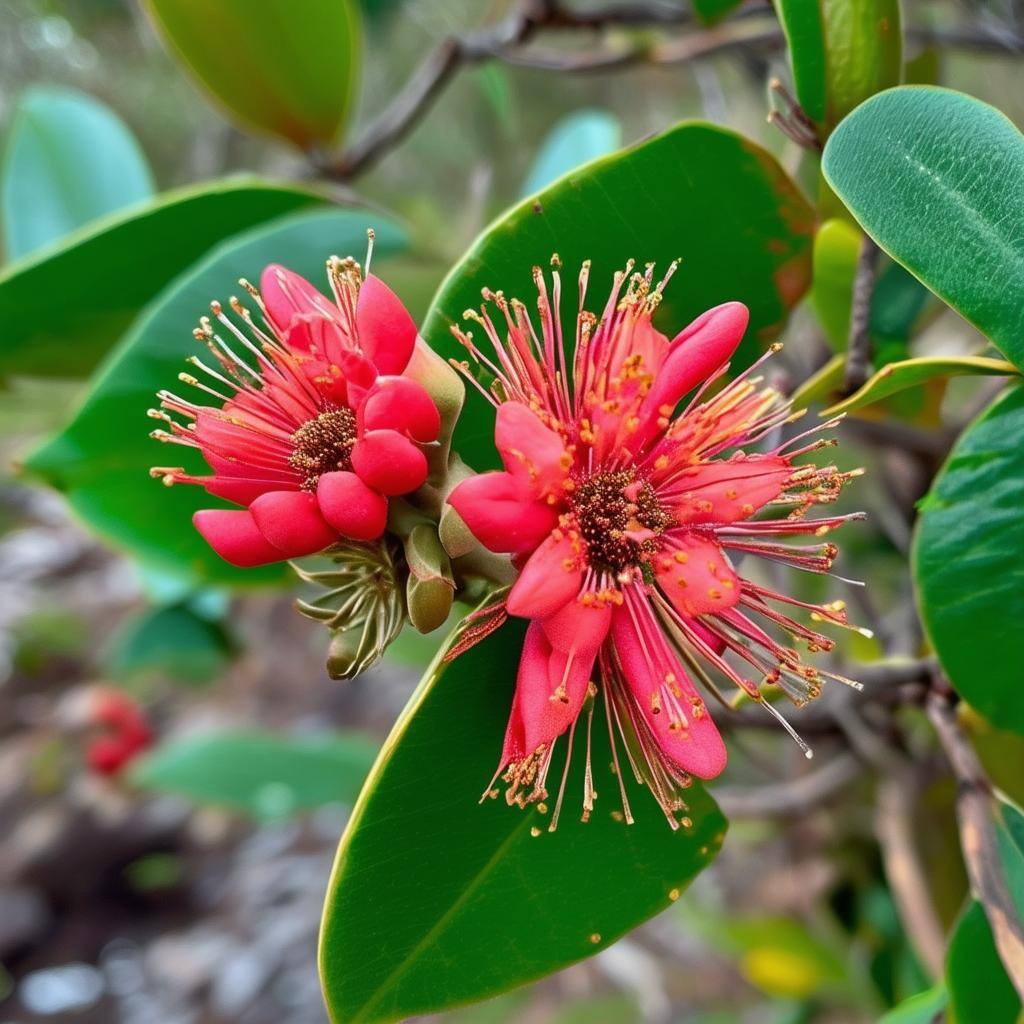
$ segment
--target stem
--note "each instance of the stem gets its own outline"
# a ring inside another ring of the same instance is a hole
[[[1009,977],[1019,995],[1024,999],[1024,930],[1009,890],[998,849],[994,818],[998,809],[991,784],[970,742],[960,727],[950,693],[935,689],[928,699],[927,710],[957,781],[957,811],[962,849],[973,894],[983,906],[990,925],[998,952]]]
[[[851,394],[859,389],[869,378],[872,370],[872,341],[870,333],[871,304],[874,291],[876,270],[880,251],[874,240],[865,234],[859,254],[852,296],[850,326],[844,381],[845,394]]]

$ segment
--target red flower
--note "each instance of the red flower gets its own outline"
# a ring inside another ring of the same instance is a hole
[[[150,472],[167,483],[199,483],[211,494],[246,507],[242,510],[212,509],[195,513],[193,524],[221,557],[238,566],[253,566],[316,553],[343,537],[370,541],[384,533],[389,497],[414,491],[424,483],[428,469],[423,446],[438,439],[439,412],[423,386],[404,375],[417,341],[417,328],[399,299],[374,275],[363,279],[355,261],[332,258],[327,265],[335,301],[329,300],[303,278],[282,266],[268,265],[261,277],[261,291],[242,281],[262,312],[264,324],[259,326],[236,298],[230,306],[251,332],[249,338],[216,302],[210,306],[226,337],[204,316],[195,334],[213,353],[214,367],[196,358],[189,360],[207,375],[206,383],[187,373],[179,377],[220,401],[220,406],[197,404],[160,391],[161,409],[149,413],[169,423],[169,430],[154,431],[155,438],[200,449],[213,474],[198,477],[179,467],[156,467]],[[185,425],[171,418],[171,412],[187,419]]]
[[[799,438],[761,454],[741,450],[794,418],[785,399],[748,371],[707,398],[708,385],[721,377],[749,322],[746,306],[734,301],[707,311],[670,341],[651,325],[669,275],[655,287],[651,274],[619,273],[600,320],[582,309],[589,268],[583,265],[574,355],[562,343],[557,268],[551,297],[539,268],[534,268],[542,324],[539,338],[522,303],[485,291],[503,321],[501,333],[485,307],[473,315],[494,351],[485,354],[468,333],[454,332],[495,379],[488,396],[497,407],[495,439],[506,470],[473,477],[456,487],[449,500],[485,547],[512,555],[522,571],[507,597],[506,612],[530,620],[498,773],[508,784],[507,799],[520,805],[544,798],[556,738],[568,731],[570,753],[577,720],[601,681],[608,724],[622,735],[634,774],[648,784],[674,827],[690,775],[711,779],[726,765],[726,748],[694,681],[712,686],[708,668],[761,701],[759,685],[722,656],[727,652],[800,704],[818,693],[824,671],[805,666],[796,650],[778,643],[761,625],[780,626],[814,650],[830,650],[834,642],[773,607],[777,602],[810,610],[814,619],[845,624],[842,602],[813,607],[741,577],[733,558],[752,554],[815,572],[827,572],[838,550],[830,542],[801,546],[779,543],[780,534],[823,535],[850,517],[805,519],[810,506],[833,501],[847,476],[832,466],[795,465],[795,458],[830,443],[822,440],[799,448]],[[790,510],[785,518],[752,518],[768,508]],[[585,818],[594,796],[588,764]],[[680,414],[676,406],[694,388],[699,389]],[[632,821],[623,787],[624,813]]]
[[[90,694],[87,715],[88,724],[99,729],[101,733],[90,741],[86,749],[86,761],[90,769],[102,775],[115,776],[132,760],[152,744],[154,737],[151,729],[137,703],[121,691],[105,688]]]

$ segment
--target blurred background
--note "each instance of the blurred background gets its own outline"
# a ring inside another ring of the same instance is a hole
[[[11,374],[0,393],[0,1023],[5,1024],[324,1024],[314,955],[321,903],[337,840],[362,778],[438,639],[403,636],[380,665],[353,682],[330,681],[323,668],[327,634],[295,613],[289,591],[196,589],[119,554],[78,523],[60,495],[17,478],[18,456],[63,423],[83,384],[55,366],[44,379]],[[688,1024],[860,1024],[928,983],[895,911],[882,860],[922,813],[950,824],[917,836],[944,924],[954,918],[966,889],[950,812],[953,786],[936,772],[908,791],[872,792],[848,754],[836,754],[833,775],[794,798],[778,780],[801,778],[803,757],[783,736],[753,730],[733,735],[733,764],[715,791],[734,821],[723,854],[676,906],[597,957],[530,988],[443,1018],[465,1024],[672,1021]],[[789,76],[781,45],[756,39],[705,59],[577,73],[491,61],[463,69],[405,139],[358,178],[332,186],[404,226],[409,249],[389,261],[389,281],[420,319],[446,271],[493,216],[570,166],[694,116],[749,133],[798,172],[801,151],[766,121],[768,79]],[[310,159],[291,147],[237,130],[168,55],[143,11],[127,0],[0,0],[0,127],[10,159],[16,122],[94,100],[118,117],[138,145],[140,188],[165,190],[242,170],[298,182],[314,175]],[[905,3],[906,24],[949,36],[942,49],[909,33],[914,73],[997,103],[1018,125],[1024,118],[1020,4],[920,2]],[[477,0],[364,0],[365,50],[358,124],[379,113],[439,39],[501,18],[508,4]],[[845,564],[873,580],[871,612],[915,653],[912,600],[902,583],[908,526],[868,482],[855,497],[877,515],[854,538]],[[827,351],[812,312],[801,307],[789,327],[783,373],[795,385],[822,364]],[[976,351],[984,345],[955,315],[932,310],[915,341],[919,352]],[[956,382],[914,429],[942,434],[943,424],[963,420],[992,391],[989,384]],[[577,59],[598,44],[634,44],[648,29],[566,33],[545,46]],[[1018,742],[993,734],[989,745],[1009,788],[1024,761]],[[33,247],[4,223],[8,260]],[[853,463],[877,460],[854,439],[846,457]],[[128,746],[112,752],[96,744],[113,730]],[[143,750],[151,758],[142,772],[121,770]],[[218,59],[231,65],[232,38],[218,40]],[[854,657],[870,659],[878,649],[861,640]],[[770,5],[754,3],[744,13],[770,16]]]

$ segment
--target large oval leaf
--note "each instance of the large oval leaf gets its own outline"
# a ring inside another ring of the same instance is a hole
[[[125,212],[109,216],[46,249],[0,271],[0,375],[19,374],[68,378],[91,370],[102,353],[109,349],[137,312],[173,278],[226,237],[301,208],[323,203],[323,197],[309,190],[251,179],[231,179],[167,193]]]
[[[1024,136],[996,109],[952,90],[919,86],[894,89],[866,101],[835,130],[824,151],[823,168],[829,183],[879,245],[992,340],[1017,367],[1024,367],[1024,176]]]
[[[914,570],[921,614],[940,660],[953,685],[970,704],[999,726],[1024,733],[1024,703],[1021,699],[1021,667],[1024,663],[1024,493],[1024,385],[1009,390],[963,433],[924,502],[914,542]]]
[[[197,486],[166,487],[148,477],[148,467],[173,462],[203,473],[204,462],[193,450],[174,445],[173,454],[147,436],[153,424],[146,415],[159,388],[175,388],[186,357],[197,352],[191,330],[213,298],[225,299],[235,292],[241,275],[256,280],[264,264],[280,261],[313,280],[323,281],[325,258],[335,252],[362,254],[369,222],[377,228],[377,255],[384,257],[405,245],[400,229],[364,212],[330,210],[293,215],[226,241],[158,296],[120,343],[94,381],[88,397],[64,431],[27,458],[26,469],[64,492],[77,513],[101,534],[151,565],[176,576],[186,575],[198,581],[253,584],[284,579],[287,574],[281,565],[239,571],[217,557],[192,526],[191,518],[196,509],[222,505]]]
[[[357,734],[328,734],[290,737],[255,731],[229,731],[170,740],[157,747],[132,767],[131,780],[137,786],[181,795],[201,805],[223,806],[259,819],[274,819],[334,802],[351,803],[357,795],[378,747],[367,737]]]
[[[358,8],[351,0],[305,0],[297,7],[292,0],[265,0],[255,6],[250,0],[220,0],[212,5],[206,0],[145,0],[158,27],[187,68],[244,125],[290,140],[300,146],[329,142],[339,134],[352,107],[358,89],[361,40]]]
[[[798,99],[809,117],[820,125],[824,134],[859,103],[880,90],[899,83],[902,70],[902,38],[899,0],[778,0],[778,11],[787,39]]]
[[[595,781],[600,797],[590,822],[581,824],[577,802],[582,791],[582,757],[575,757],[558,831],[548,832],[549,815],[507,807],[503,799],[478,802],[499,754],[524,630],[514,621],[449,665],[433,665],[389,737],[343,837],[328,893],[321,935],[321,975],[332,1020],[349,1024],[393,1021],[482,999],[591,955],[669,904],[717,852],[726,826],[714,802],[697,783],[689,794],[691,829],[672,833],[652,797],[640,791],[633,800],[634,826],[617,819],[618,787],[610,772],[607,733],[599,707],[593,733]]]
[[[7,141],[2,172],[2,219],[5,257],[14,260],[69,233],[99,217],[150,197],[155,189],[148,164],[129,129],[115,113],[96,100],[78,91],[40,86],[23,93],[15,108]]]
[[[638,145],[585,165],[502,215],[481,236],[442,284],[424,325],[424,336],[438,352],[460,359],[466,355],[449,331],[466,309],[479,305],[481,287],[488,286],[533,304],[532,266],[545,265],[557,251],[565,267],[563,318],[567,339],[575,337],[575,277],[583,260],[592,260],[589,307],[603,308],[613,274],[631,257],[642,263],[655,260],[663,271],[677,256],[684,260],[659,309],[657,321],[670,336],[707,308],[736,298],[751,307],[751,327],[737,366],[757,351],[756,342],[776,335],[809,285],[814,214],[797,188],[773,157],[754,143],[730,131],[700,122],[688,122]],[[454,447],[476,469],[497,464],[491,436],[493,417],[487,402],[470,388]]]

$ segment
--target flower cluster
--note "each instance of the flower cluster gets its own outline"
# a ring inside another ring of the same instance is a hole
[[[124,692],[104,686],[89,694],[86,715],[86,724],[97,733],[88,743],[85,754],[87,764],[93,772],[106,776],[115,776],[154,742],[154,734],[140,706]]]
[[[364,277],[355,260],[332,257],[327,266],[333,299],[327,298],[302,277],[278,265],[263,270],[259,290],[241,281],[263,316],[259,324],[236,297],[229,304],[247,332],[215,302],[210,308],[223,333],[205,316],[194,335],[209,348],[213,364],[196,357],[190,360],[203,376],[184,373],[179,378],[219,404],[201,404],[161,391],[159,409],[149,411],[168,425],[152,434],[158,440],[199,449],[213,473],[197,476],[180,467],[155,467],[151,472],[169,485],[178,482],[201,484],[210,494],[245,507],[198,511],[194,525],[219,555],[237,566],[253,566],[317,553],[343,538],[366,542],[382,536],[388,518],[388,497],[410,493],[423,485],[429,470],[423,447],[437,440],[441,417],[426,389],[406,374],[417,340],[417,328],[397,296],[375,276]]]
[[[769,589],[739,574],[739,558],[757,556],[812,572],[828,572],[838,550],[820,538],[850,517],[807,518],[811,507],[833,502],[850,473],[795,461],[831,441],[794,438],[763,453],[743,450],[773,435],[794,418],[787,400],[751,370],[723,383],[727,366],[748,325],[747,307],[735,301],[710,309],[669,341],[651,323],[669,276],[655,285],[652,270],[619,272],[600,318],[583,309],[590,265],[584,263],[579,280],[579,308],[573,345],[564,344],[559,303],[561,284],[556,257],[551,290],[539,267],[534,270],[541,330],[537,332],[523,303],[486,290],[480,312],[467,313],[484,337],[454,328],[475,363],[494,379],[484,394],[497,407],[495,438],[505,469],[466,479],[449,500],[478,540],[492,551],[510,553],[521,571],[505,602],[506,613],[530,620],[498,772],[507,785],[506,799],[521,805],[545,799],[556,739],[568,733],[567,770],[577,723],[586,708],[588,736],[599,686],[611,735],[620,734],[635,777],[648,785],[675,828],[691,776],[712,779],[726,766],[726,748],[696,682],[717,694],[714,676],[729,681],[784,722],[753,677],[777,686],[798,704],[818,695],[826,671],[808,666],[794,647],[780,644],[765,627],[780,627],[815,651],[830,650],[834,641],[786,614],[785,605],[806,610],[814,621],[846,624],[842,602],[814,606]],[[589,814],[595,795],[588,763],[583,816]],[[779,540],[784,534],[808,534],[815,542],[802,546]],[[625,817],[632,820],[622,775],[617,769]],[[565,770],[552,823],[554,828],[565,788]],[[468,361],[461,365],[474,384],[477,377]]]

